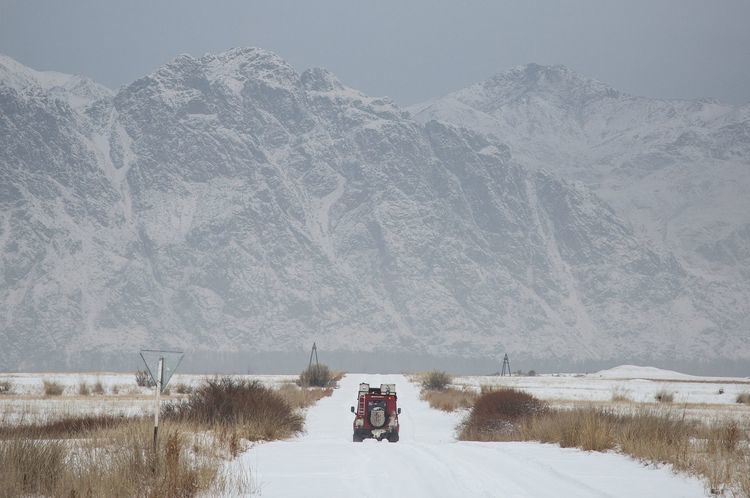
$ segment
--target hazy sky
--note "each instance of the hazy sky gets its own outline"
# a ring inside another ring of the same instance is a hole
[[[714,97],[734,103],[750,102],[750,0],[642,0],[492,1],[386,0],[222,1],[64,1],[0,0],[0,51],[36,69],[47,69],[84,74],[114,89],[148,73],[182,52],[198,56],[238,46],[258,46],[275,51],[300,70],[315,66],[327,67],[346,83],[374,95],[386,95],[403,104],[415,103],[450,92],[513,66],[526,63],[563,64],[627,92],[647,96],[677,98]]]

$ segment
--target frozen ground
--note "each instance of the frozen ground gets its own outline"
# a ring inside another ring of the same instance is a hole
[[[549,445],[529,443],[480,443],[455,441],[454,430],[460,415],[443,413],[429,408],[419,397],[418,389],[403,376],[348,374],[330,398],[324,398],[307,412],[306,435],[293,440],[256,445],[229,465],[229,470],[252,467],[262,497],[380,497],[384,496],[433,497],[558,497],[562,496],[589,497],[679,497],[704,496],[704,487],[698,479],[675,475],[667,468],[651,468],[621,455],[610,453],[591,453]],[[401,441],[397,443],[377,442],[351,443],[351,407],[355,399],[358,383],[363,381],[373,384],[396,383],[403,412],[401,416]]]

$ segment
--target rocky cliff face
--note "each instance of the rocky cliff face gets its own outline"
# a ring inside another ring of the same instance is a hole
[[[553,174],[524,168],[495,137],[427,119],[423,125],[388,100],[362,95],[319,68],[299,73],[276,55],[259,49],[238,49],[197,59],[185,55],[113,94],[83,78],[34,72],[8,59],[0,59],[0,271],[0,363],[8,367],[39,366],[52,357],[74,358],[87,353],[122,353],[157,345],[200,351],[285,351],[307,347],[314,339],[329,349],[419,352],[483,356],[507,351],[542,358],[598,359],[636,356],[693,358],[710,346],[713,357],[741,358],[749,355],[737,313],[728,315],[709,298],[701,280],[668,251],[649,243],[590,189],[558,180]],[[709,251],[730,258],[742,257],[743,231]]]
[[[709,100],[688,101],[651,99],[627,95],[597,81],[583,77],[562,66],[542,66],[530,64],[506,72],[437,100],[410,108],[419,121],[426,122],[435,119],[477,131],[509,146],[517,160],[527,166],[546,169],[569,181],[579,181],[593,189],[657,248],[672,252],[690,269],[708,278],[732,279],[738,275],[750,284],[750,262],[745,253],[750,240],[744,237],[750,223],[750,158],[750,105],[732,106]]]

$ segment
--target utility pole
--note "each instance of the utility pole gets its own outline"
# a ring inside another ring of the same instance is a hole
[[[314,355],[316,364],[316,369],[319,365],[316,342],[314,342],[312,347],[308,366],[308,370],[311,368],[313,359],[313,355]]]
[[[507,376],[511,376],[511,369],[508,356],[507,353],[504,355],[501,373],[501,376],[506,376],[506,372],[507,372]]]

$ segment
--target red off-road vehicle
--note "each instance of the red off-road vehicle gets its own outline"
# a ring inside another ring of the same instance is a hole
[[[382,384],[379,388],[371,387],[366,383],[360,383],[357,407],[351,406],[351,412],[356,414],[353,424],[353,442],[361,442],[367,438],[374,438],[378,440],[386,439],[390,442],[397,442],[399,438],[399,425],[398,416],[402,411],[397,406],[397,399],[395,384]]]

